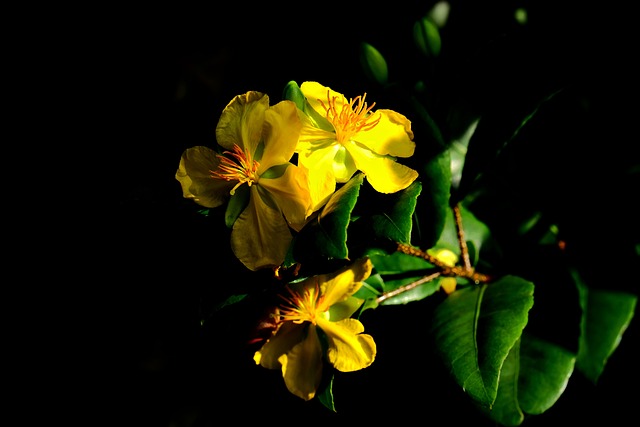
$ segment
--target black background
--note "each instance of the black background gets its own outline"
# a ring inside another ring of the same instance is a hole
[[[467,422],[477,425],[494,425],[477,413],[430,352],[424,333],[429,302],[366,313],[363,321],[380,348],[376,363],[364,371],[337,376],[335,387],[337,414],[332,414],[315,401],[305,403],[288,393],[279,374],[256,366],[243,342],[252,318],[239,325],[233,316],[212,316],[204,326],[199,325],[217,289],[252,279],[228,253],[226,230],[213,227],[183,197],[174,175],[183,149],[213,143],[218,114],[234,96],[251,89],[265,92],[277,101],[286,82],[315,80],[351,96],[370,90],[357,58],[359,42],[368,41],[386,55],[392,76],[412,77],[415,69],[411,30],[414,21],[429,10],[431,3],[405,0],[390,4],[330,2],[276,6],[272,4],[177,5],[109,8],[84,13],[70,30],[69,63],[65,81],[80,86],[78,99],[82,133],[80,152],[89,157],[68,166],[72,173],[91,178],[71,179],[65,193],[82,194],[80,207],[72,214],[83,225],[77,244],[77,279],[84,288],[68,292],[75,300],[70,318],[71,338],[58,343],[59,354],[72,347],[72,355],[62,357],[60,379],[49,388],[52,399],[67,370],[80,371],[77,396],[55,404],[56,418],[77,418],[83,425],[210,426],[259,421],[267,425],[370,422],[385,419],[401,424],[452,425]],[[564,170],[559,178],[543,177],[543,184],[555,183],[561,188],[542,204],[558,203],[559,218],[572,203],[590,194],[584,189],[570,195],[579,173],[595,183],[593,167],[602,155],[588,148],[605,144],[617,147],[606,154],[613,159],[631,149],[635,79],[631,64],[635,48],[626,10],[616,5],[587,7],[577,2],[453,2],[448,25],[443,31],[443,51],[456,74],[448,76],[450,84],[460,78],[460,90],[473,92],[480,108],[493,112],[512,102],[515,110],[544,91],[569,86],[592,102],[599,122],[571,133],[573,124],[585,124],[585,118],[560,120],[542,128],[548,134],[573,135],[561,145],[553,137],[539,153],[552,146],[558,153],[549,163]],[[606,420],[613,425],[623,424],[637,413],[637,326],[634,320],[596,387],[575,373],[557,404],[546,413],[526,421],[525,425],[564,425]],[[610,197],[619,199],[622,217],[631,216],[633,196],[612,187]],[[511,20],[516,5],[529,10],[529,26],[524,31]],[[605,213],[611,204],[595,208],[587,219],[575,219],[581,226]],[[486,45],[496,46],[485,56],[475,56]],[[580,162],[574,163],[570,156],[577,151]]]

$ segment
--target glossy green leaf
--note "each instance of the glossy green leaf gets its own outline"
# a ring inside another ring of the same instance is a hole
[[[528,313],[533,305],[534,284],[515,276],[506,276],[493,283],[462,288],[451,294],[435,309],[432,327],[436,346],[445,364],[457,382],[478,405],[488,408],[492,406],[497,396],[498,382],[503,363],[512,347],[519,338],[528,320]]]
[[[458,188],[462,175],[469,142],[477,126],[479,119],[476,119],[469,123],[468,128],[459,137],[452,140],[450,148],[451,164],[452,173],[451,182],[453,188]]]
[[[436,279],[422,282],[416,286],[412,286],[408,289],[400,293],[391,293],[389,297],[381,298],[379,300],[379,305],[404,305],[408,303],[421,300],[434,294],[439,290],[441,286],[440,282],[441,278],[436,278]],[[386,287],[392,288],[396,290],[420,280],[423,276],[419,277],[407,279],[395,280],[385,282]]]
[[[349,230],[349,251],[355,257],[367,255],[374,249],[387,253],[395,251],[397,242],[410,243],[413,223],[413,217],[418,197],[421,192],[422,186],[419,181],[414,181],[410,186],[403,190],[390,194],[379,193],[372,190],[359,198],[352,216],[358,218],[351,223]],[[359,203],[365,199],[364,203]]]
[[[388,81],[388,68],[387,63],[383,55],[374,47],[370,43],[363,42],[360,46],[360,60],[361,66],[365,74],[373,81],[381,85],[386,85]]]
[[[593,382],[597,382],[609,358],[617,347],[624,333],[634,316],[638,297],[629,293],[588,288],[583,284],[578,276],[574,274],[576,278],[580,295],[580,305],[582,309],[581,328],[576,368]]]
[[[486,407],[483,412],[499,424],[505,426],[517,426],[523,422],[526,414],[531,415],[539,415],[554,405],[565,390],[574,368],[575,360],[575,354],[559,346],[533,336],[525,332],[510,351],[503,365],[500,377],[497,396],[493,406],[489,411]]]
[[[364,177],[363,173],[358,173],[333,194],[316,218],[304,227],[294,239],[292,250],[293,256],[299,263],[313,263],[320,260],[339,259],[348,259],[347,230],[351,218],[351,214],[358,198],[360,187],[363,182]]]
[[[433,273],[433,265],[423,259],[398,252],[386,256],[376,255],[370,257],[380,281],[380,285],[379,289],[381,293],[389,293],[420,280],[427,275]],[[389,305],[406,304],[413,301],[418,301],[435,293],[440,287],[439,278],[434,280],[424,282],[407,291],[388,298],[384,298],[379,305]]]
[[[427,162],[421,172],[421,181],[424,189],[416,207],[418,221],[416,245],[425,248],[430,248],[434,246],[438,240],[445,226],[447,218],[450,214],[449,204],[451,185],[451,161],[449,151],[445,150]]]
[[[337,412],[336,411],[333,394],[333,389],[334,375],[331,375],[329,380],[327,386],[320,390],[316,397],[320,402],[324,406],[333,412]]]
[[[503,426],[510,427],[520,425],[524,420],[524,415],[518,403],[518,380],[520,341],[519,339],[511,349],[504,362],[501,370],[497,394],[495,401],[491,409],[484,408],[484,412],[493,420]]]
[[[576,358],[574,353],[562,347],[545,340],[540,339],[525,332],[522,337],[520,347],[518,390],[518,399],[521,409],[526,413],[536,415],[544,412],[555,404],[564,391],[574,370]]]

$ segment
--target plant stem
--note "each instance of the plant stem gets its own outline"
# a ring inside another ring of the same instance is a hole
[[[384,294],[376,299],[377,303],[379,303],[394,296],[395,296],[413,289],[422,284],[430,281],[436,278],[442,274],[441,272],[437,272],[430,275],[422,277],[422,278],[411,283]]]
[[[462,223],[462,217],[459,205],[453,206],[454,215],[458,238],[460,248],[463,261],[463,265],[466,270],[471,271],[473,270],[470,262],[469,253],[463,228]]]

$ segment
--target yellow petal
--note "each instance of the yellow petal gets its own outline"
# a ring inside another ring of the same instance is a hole
[[[294,346],[302,341],[305,336],[305,329],[308,324],[298,324],[291,322],[284,322],[277,330],[254,355],[254,361],[258,364],[269,369],[276,369],[281,368],[281,364],[279,360],[282,356],[291,350]]]
[[[282,366],[282,372],[285,383],[289,391],[295,395],[305,400],[309,400],[313,398],[321,381],[322,375],[322,350],[315,326],[309,326],[307,337],[301,342],[296,345],[288,352],[281,356],[279,360]]]
[[[396,157],[409,157],[413,155],[415,150],[414,134],[411,129],[411,123],[406,117],[401,114],[391,110],[379,109],[374,114],[380,119],[377,125],[371,129],[360,132],[351,139],[365,146],[375,153],[381,155],[390,155]]]
[[[248,268],[253,271],[264,268],[272,268],[281,265],[285,257],[292,238],[289,228],[281,212],[268,206],[259,194],[256,186],[252,186],[250,199],[248,205],[235,222],[231,234],[231,248],[238,259]]]
[[[296,105],[290,101],[282,101],[265,111],[263,132],[264,148],[264,152],[260,161],[259,175],[274,165],[280,165],[290,161],[294,153],[302,124],[299,118]]]
[[[314,211],[324,204],[333,193],[336,187],[336,180],[334,174],[333,166],[335,154],[339,147],[337,144],[327,148],[310,151],[300,154],[298,158],[298,163],[308,171],[308,186],[314,210]]]
[[[367,179],[374,189],[381,193],[393,193],[406,188],[417,179],[418,173],[414,170],[397,162],[391,158],[387,157],[381,157],[370,151],[363,148],[352,142],[347,145],[347,148],[354,159],[358,169],[365,173]]]
[[[229,199],[231,190],[234,184],[230,182],[211,177],[211,171],[216,170],[218,166],[219,162],[215,152],[210,148],[202,146],[196,146],[186,149],[183,153],[175,177],[180,183],[184,197],[190,199],[202,206],[211,208],[219,206]]]
[[[327,358],[329,362],[339,371],[344,372],[350,372],[360,370],[372,364],[375,358],[377,350],[376,345],[372,337],[366,334],[362,334],[364,328],[361,322],[355,319],[348,318],[338,322],[331,322],[324,319],[319,319],[318,325],[327,336],[328,341]]]
[[[336,273],[319,278],[318,281],[321,285],[321,289],[324,296],[324,303],[329,307],[340,301],[344,301],[362,286],[362,281],[369,277],[372,270],[372,264],[368,256],[357,260],[351,264],[337,271]]]
[[[306,170],[290,164],[285,171],[280,177],[271,179],[263,178],[260,179],[258,193],[263,194],[264,190],[269,193],[263,197],[271,197],[294,230],[299,231],[305,223],[307,218],[312,212],[312,203],[308,186]]]
[[[216,128],[216,138],[218,143],[227,150],[231,151],[235,143],[246,152],[252,155],[255,153],[257,146],[261,141],[265,112],[269,107],[269,97],[261,92],[250,91],[244,94],[234,97],[222,112]]]
[[[314,110],[318,112],[321,116],[326,117],[326,111],[322,106],[321,101],[327,106],[328,96],[333,99],[336,98],[335,105],[338,111],[341,111],[344,104],[348,103],[348,99],[345,99],[344,95],[318,83],[313,81],[308,81],[301,84],[300,88],[309,103]]]

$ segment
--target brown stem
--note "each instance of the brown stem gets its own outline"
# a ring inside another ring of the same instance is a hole
[[[425,251],[407,244],[399,243],[397,245],[397,250],[405,254],[421,258],[441,269],[441,274],[444,276],[462,277],[471,280],[477,284],[480,283],[486,283],[490,281],[490,277],[480,273],[476,273],[470,266],[469,268],[457,266],[449,267],[436,258]]]
[[[459,244],[463,261],[463,265],[466,270],[472,271],[471,262],[470,263],[469,253],[463,228],[462,223],[462,217],[459,205],[455,205],[453,209],[457,231]]]
[[[427,282],[433,280],[442,274],[440,271],[435,273],[424,277],[420,279],[382,295],[376,299],[377,303],[381,302],[392,297],[408,291],[415,288],[420,285]]]

